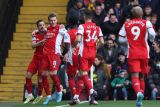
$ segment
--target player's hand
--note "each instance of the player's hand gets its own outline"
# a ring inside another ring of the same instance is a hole
[[[63,61],[68,62],[69,61],[69,57],[68,53],[66,53],[63,58]]]
[[[35,35],[38,31],[38,29],[37,29],[33,31],[32,34],[33,35]]]
[[[61,24],[60,26],[60,30],[61,29],[65,28],[64,24]]]
[[[75,56],[76,54],[76,48],[72,48],[72,52]]]
[[[40,41],[40,45],[44,46],[43,45],[45,44],[46,40],[46,39],[44,39]]]

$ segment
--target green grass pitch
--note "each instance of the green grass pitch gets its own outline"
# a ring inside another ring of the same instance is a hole
[[[34,105],[30,103],[31,104],[24,104],[21,102],[0,102],[0,107],[68,107],[67,103],[68,102],[64,101],[60,103],[51,102],[49,105],[45,106],[43,106],[42,103]],[[112,101],[98,101],[99,103],[99,105],[94,106],[97,107],[136,107],[135,104],[136,101],[134,100],[130,101],[114,101],[116,102]],[[155,101],[152,101],[146,100],[144,101],[143,102],[143,106],[141,107],[160,107],[160,102],[159,100]],[[87,103],[85,103],[81,104],[72,106],[73,107],[93,107],[93,105],[91,106]]]

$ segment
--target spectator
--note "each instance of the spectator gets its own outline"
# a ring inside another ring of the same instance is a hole
[[[120,53],[119,51],[118,56],[116,63],[112,66],[111,76],[114,77],[118,76],[117,75],[115,75],[119,73],[116,71],[122,70],[120,71],[127,72],[128,72],[128,63],[127,62],[125,53],[121,52]]]
[[[122,15],[122,23],[125,21],[126,17],[130,17],[131,18],[132,17],[131,13],[132,7],[139,5],[139,0],[129,0],[129,5],[123,8]]]
[[[152,13],[152,9],[150,5],[148,4],[147,4],[144,9],[144,17],[146,20],[146,17],[151,17]]]
[[[117,21],[116,15],[115,14],[111,14],[109,18],[109,21],[103,23],[102,29],[104,36],[105,40],[107,37],[105,36],[107,36],[111,33],[113,33],[117,35],[120,28],[119,23]]]
[[[76,0],[74,3],[73,7],[69,9],[66,19],[67,21],[67,25],[68,23],[68,19],[72,16],[76,16],[80,19],[77,20],[79,20],[79,24],[84,23],[83,15],[82,2],[83,4],[82,0]]]
[[[114,42],[114,44],[117,48],[118,46],[118,39],[116,34],[110,33],[112,34],[109,34],[108,38],[113,40]]]
[[[155,41],[153,43],[153,47],[154,51],[152,52],[150,56],[152,57],[150,58],[151,68],[149,78],[148,85],[151,92],[151,98],[152,100],[156,100],[156,97],[160,95],[160,72],[159,74],[160,68],[160,37],[156,37]]]
[[[159,12],[157,11],[159,6],[160,2],[159,0],[139,0],[139,2],[142,7],[143,8],[144,8],[146,4],[150,4],[152,9],[153,9],[154,14],[155,13]]]
[[[157,20],[157,14],[152,14],[151,19],[151,23],[152,23],[155,30],[157,31],[158,29],[158,22],[157,24],[158,20],[157,22],[158,18]]]
[[[93,22],[97,24],[95,25],[102,27],[103,21],[105,17],[105,13],[106,14],[104,10],[102,9],[101,5],[102,4],[98,2],[98,4],[96,1],[95,11],[93,13]]]
[[[131,81],[127,80],[125,76],[127,72],[125,72],[119,69],[117,72],[117,76],[115,77],[111,83],[112,88],[114,88],[113,97],[114,101],[118,100],[117,99],[117,93],[119,90],[122,91],[123,97],[126,101],[128,99],[127,86],[131,85]]]
[[[110,73],[108,69],[108,65],[104,63],[103,57],[100,55],[96,55],[95,61],[94,62],[95,70],[93,75],[94,75],[93,81],[94,87],[94,88],[97,92],[98,94],[97,99],[99,100],[103,100],[104,98],[104,96],[105,98],[107,94],[109,89],[109,80],[111,77]]]
[[[121,16],[122,12],[120,0],[116,0],[116,2],[114,6],[114,12],[119,22],[121,20]]]
[[[104,20],[104,22],[109,21],[109,18],[111,14],[114,14],[114,9],[113,8],[109,8]]]
[[[111,39],[107,39],[106,44],[100,48],[98,49],[97,53],[101,55],[103,57],[106,64],[113,64],[117,61],[115,60],[117,57],[118,50],[116,46],[115,48],[114,41]]]

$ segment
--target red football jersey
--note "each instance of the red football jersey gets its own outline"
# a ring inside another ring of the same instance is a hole
[[[79,48],[78,46],[73,54],[72,51],[72,46],[70,46],[69,55],[69,61],[71,65],[78,65],[78,54]],[[67,32],[69,36],[70,40],[70,44],[73,45],[73,44],[76,39],[76,37],[78,29],[77,28],[73,28],[75,29],[72,29]],[[74,62],[74,63],[73,64],[73,62]]]
[[[100,27],[96,26],[95,23],[91,22],[86,22],[88,23],[83,24],[78,27],[78,34],[82,35],[82,40],[80,44],[79,54],[83,57],[88,58],[95,58],[96,56],[96,42],[97,38],[101,37],[102,36],[104,35],[102,33]]]
[[[149,46],[147,41],[148,39],[148,28],[151,28],[152,26],[151,22],[149,21],[144,20],[139,18],[134,18],[136,19],[133,19],[129,21],[125,22],[119,33],[119,35],[124,36],[126,36],[128,41],[128,58],[135,59],[144,59],[149,58]]]
[[[56,54],[58,53],[61,54],[60,47],[62,39],[62,36],[58,34],[59,32],[59,25],[54,26],[56,27],[48,26],[46,35],[45,36],[46,42],[44,46],[44,54],[53,54],[51,53]]]
[[[44,39],[44,35],[46,34],[43,35],[39,33],[34,33],[36,34],[32,35],[32,43],[36,43]],[[34,53],[36,55],[43,55],[43,46],[39,46],[37,47],[36,48],[36,49]]]

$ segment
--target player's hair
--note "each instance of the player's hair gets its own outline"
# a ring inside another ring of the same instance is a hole
[[[73,27],[77,25],[78,25],[78,20],[79,22],[78,16],[73,15],[71,16],[70,16],[68,20],[68,24]]]
[[[84,10],[84,15],[86,19],[92,19],[93,15],[92,17],[92,12],[87,9]]]
[[[142,18],[143,14],[143,11],[141,7],[140,6],[136,6],[134,7],[133,7],[131,11],[132,13],[132,17],[135,18]]]
[[[50,20],[50,18],[55,17],[57,17],[56,13],[53,12],[48,15],[48,20]]]
[[[45,22],[41,19],[36,21],[36,25],[38,26],[40,22]]]

